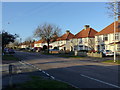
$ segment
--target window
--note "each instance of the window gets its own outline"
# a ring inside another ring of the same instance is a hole
[[[84,38],[84,43],[87,43],[87,38]]]
[[[83,50],[83,46],[81,44],[79,47],[80,50]]]
[[[79,39],[79,44],[83,43],[82,42],[82,38]]]
[[[103,44],[101,46],[103,51],[105,49],[105,45]]]
[[[117,34],[119,33],[115,34],[115,40],[119,40],[119,34]]]
[[[103,35],[103,41],[108,41],[108,35],[106,34],[107,35]]]

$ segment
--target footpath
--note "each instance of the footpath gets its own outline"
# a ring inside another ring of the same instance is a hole
[[[5,87],[10,87],[8,86],[14,85],[14,86],[21,83],[25,83],[24,82],[32,80],[32,77],[36,76],[40,76],[40,77],[52,79],[50,75],[48,75],[45,73],[43,73],[43,71],[36,69],[37,68],[30,65],[24,63],[18,62],[12,63],[14,62],[7,64],[4,63],[2,67],[3,67],[2,70],[2,90],[4,90]],[[12,74],[10,74],[10,70],[9,65],[12,65]]]

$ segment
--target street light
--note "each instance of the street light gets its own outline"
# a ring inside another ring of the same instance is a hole
[[[115,0],[114,3],[114,62],[116,62],[116,47],[115,40],[116,28],[116,18],[117,12],[116,14],[117,8],[116,9],[117,5],[117,1]]]

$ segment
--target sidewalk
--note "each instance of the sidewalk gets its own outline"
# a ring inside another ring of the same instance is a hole
[[[14,85],[22,83],[27,81],[32,80],[32,76],[38,76],[46,78],[51,78],[49,77],[41,71],[38,70],[34,68],[27,65],[22,65],[19,63],[17,63],[17,69],[14,69],[12,76],[12,84]],[[6,75],[5,73],[2,77],[2,88],[3,88],[10,85],[9,84],[9,83],[11,79],[9,78],[11,78],[8,72]],[[15,62],[14,64],[16,64]]]

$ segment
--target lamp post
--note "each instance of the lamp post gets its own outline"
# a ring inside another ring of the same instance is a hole
[[[117,8],[116,9],[117,5],[117,1],[115,0],[114,3],[114,62],[116,62],[116,46],[115,41],[116,29],[116,16],[117,12],[116,14]]]

